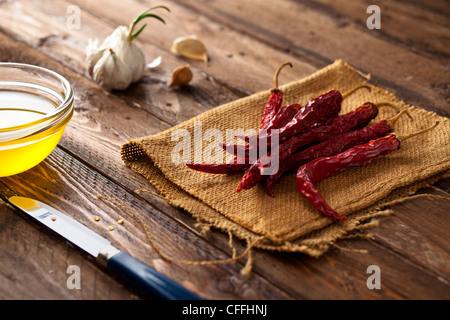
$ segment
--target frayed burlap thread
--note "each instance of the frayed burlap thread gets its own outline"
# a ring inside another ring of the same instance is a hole
[[[340,59],[304,79],[281,87],[284,93],[283,104],[298,103],[304,105],[308,100],[333,89],[345,92],[358,86],[367,85],[371,90],[358,90],[343,101],[341,115],[368,101],[375,103],[389,103],[401,110],[407,108],[413,119],[401,117],[396,124],[395,132],[401,136],[429,127],[439,120],[439,125],[433,130],[405,141],[399,150],[364,167],[354,167],[318,183],[317,187],[331,206],[349,218],[345,221],[337,222],[321,216],[295,189],[295,174],[286,174],[279,182],[275,189],[275,199],[265,192],[263,183],[251,189],[235,193],[242,174],[213,175],[192,170],[181,164],[174,164],[170,153],[178,142],[171,139],[173,132],[178,129],[187,130],[193,137],[195,121],[201,121],[203,133],[209,129],[218,129],[225,135],[226,129],[257,129],[270,91],[265,91],[215,108],[161,133],[132,140],[123,145],[121,152],[124,162],[134,171],[144,176],[171,205],[184,209],[202,225],[207,225],[233,235],[261,249],[303,253],[316,257],[320,256],[340,239],[351,238],[377,223],[372,219],[392,214],[387,205],[405,200],[421,187],[427,186],[447,175],[450,169],[450,120],[428,111],[405,104],[392,94],[367,82],[370,78],[362,79],[357,71]],[[391,118],[397,111],[391,108],[381,108],[375,121]]]

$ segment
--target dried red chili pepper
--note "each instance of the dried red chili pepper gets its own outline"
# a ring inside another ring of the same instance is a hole
[[[281,114],[286,113],[286,118],[290,114],[295,115],[301,106],[295,105],[286,106],[281,108],[283,96],[283,92],[278,89],[278,76],[282,68],[288,65],[292,68],[292,63],[286,62],[279,66],[274,75],[274,87],[271,91],[270,96],[265,108],[263,116],[261,121],[260,130],[271,128],[275,126],[281,126],[287,123],[281,115],[277,116],[281,110]],[[249,155],[250,151],[250,147],[226,144],[221,143],[220,146],[230,153],[236,156],[232,163],[216,164],[196,164],[189,162],[184,163],[191,169],[207,173],[211,173],[220,174],[238,172],[247,168],[250,162]],[[244,155],[244,159],[237,156],[242,154]]]
[[[267,176],[266,185],[266,190],[270,196],[274,196],[274,185],[283,174],[288,171],[295,170],[301,165],[319,157],[331,156],[335,154],[339,153],[352,147],[386,135],[393,130],[396,122],[403,113],[406,113],[410,116],[406,108],[391,119],[386,120],[382,120],[372,126],[358,130],[358,125],[353,126],[354,129],[347,130],[348,132],[338,135],[332,135],[327,139],[318,144],[298,152],[288,157],[282,158],[280,155],[280,165],[278,170],[275,174]],[[365,127],[364,122],[360,122],[360,127]],[[344,117],[346,115],[336,118]],[[358,108],[366,106],[364,105]]]
[[[319,125],[338,115],[343,98],[339,91],[335,90],[331,90],[310,101],[296,113],[292,120],[290,121],[282,128],[277,133],[280,139],[284,138],[286,140],[291,136],[297,134],[302,133],[315,125]],[[257,174],[253,174],[246,171],[236,191],[238,192],[244,189],[248,189],[247,185],[255,186],[256,182],[252,179],[257,176]],[[266,131],[258,136],[259,139],[265,139],[270,146],[273,134]],[[255,172],[253,168],[251,172]]]
[[[268,130],[276,128],[277,129],[285,125],[297,113],[301,106],[297,104],[290,105],[281,107],[282,104],[283,94],[278,87],[278,76],[282,68],[288,65],[292,68],[292,63],[286,62],[279,66],[274,75],[274,87],[271,91],[269,99],[266,105],[259,130]],[[245,162],[249,163],[248,155],[250,152],[251,147],[234,144],[225,144],[221,143],[220,145],[223,149],[239,158],[239,155],[245,155],[243,159],[238,163]]]
[[[358,89],[366,86],[362,86],[353,89],[343,95],[342,95],[336,90],[332,90],[308,102],[307,106],[303,107],[297,112],[292,120],[287,123],[290,127],[287,128],[287,131],[294,132],[302,131],[302,125],[307,128],[316,119],[323,119],[320,121],[335,117],[339,112],[341,103],[344,95],[346,97]],[[250,151],[250,147],[234,145],[236,146],[236,153],[234,153],[235,149],[233,146],[233,153],[237,154],[237,148],[244,148],[245,159],[235,158],[235,163],[221,164],[190,164],[191,168],[201,171],[212,173],[225,173],[236,172],[240,170],[244,170],[249,167],[244,163],[253,163],[256,159],[247,158],[248,151]],[[300,105],[291,105],[291,108],[287,108],[284,110],[290,110],[292,108],[298,108]],[[277,86],[277,76],[281,66],[275,75],[275,86]],[[327,104],[331,107],[329,111],[326,115],[326,108]],[[270,146],[270,137],[267,142]],[[226,145],[222,145],[222,147],[229,147]],[[315,112],[319,113],[316,115],[313,113]],[[281,120],[278,125],[283,122]],[[237,191],[240,191],[239,186]],[[284,126],[282,130],[286,129]]]
[[[224,149],[224,150],[230,154],[234,155],[237,159],[241,159],[240,160],[239,162],[246,163],[250,164],[257,160],[257,148],[248,144],[246,145],[230,144],[226,143],[219,143],[219,146]]]
[[[318,158],[304,165],[300,166],[297,172],[296,185],[297,191],[306,197],[313,207],[317,209],[323,216],[331,218],[335,220],[346,220],[346,216],[341,216],[327,204],[325,200],[318,190],[313,186],[318,182],[336,174],[350,167],[367,165],[376,159],[389,154],[400,147],[400,141],[393,135],[380,138],[361,145],[356,146],[334,156]]]
[[[340,105],[341,101],[358,90],[364,88],[371,90],[370,86],[363,85],[354,88],[342,94],[336,94],[338,90],[332,90],[327,93],[327,94],[319,96],[317,99],[322,98],[323,98],[328,94],[332,93],[333,94],[335,94],[335,98],[339,101],[333,101],[338,104],[340,109]],[[249,136],[237,135],[236,137],[248,143],[258,146],[260,139],[257,138],[263,137],[263,138],[267,139],[265,142],[269,147],[271,144],[270,137],[268,140],[266,135],[256,136]],[[286,137],[281,137],[280,141],[284,141],[288,139],[290,135],[286,134],[288,136]],[[333,103],[332,99],[328,101],[331,105]],[[303,108],[298,111],[300,111],[305,110],[305,106]],[[270,136],[270,131],[271,130],[267,130],[267,134],[268,132]],[[310,103],[315,100],[316,99],[314,99],[309,102]],[[285,124],[288,126],[289,122]],[[283,128],[280,125],[279,128]],[[293,118],[296,116],[295,114]],[[295,121],[294,119],[291,120]]]
[[[277,132],[280,141],[286,140],[291,136],[302,133],[311,128],[325,123],[330,119],[335,118],[339,113],[342,101],[342,96],[340,92],[336,90],[331,90],[310,101],[296,114],[292,120]],[[262,178],[259,168],[255,163],[250,168],[246,170],[235,192],[239,192],[244,189],[249,189],[255,186]],[[267,134],[260,134],[259,138],[266,139],[267,144],[271,145],[272,132]]]
[[[271,91],[270,96],[265,108],[263,116],[261,121],[260,130],[267,129],[270,124],[272,120],[278,112],[282,104],[283,95],[282,91],[279,90],[278,85],[278,75],[282,68],[288,65],[292,68],[292,64],[288,62],[284,62],[276,71],[274,77],[274,87]]]
[[[280,162],[287,158],[294,153],[300,148],[315,142],[321,141],[341,134],[352,130],[356,130],[365,127],[373,119],[378,115],[378,110],[377,106],[370,102],[364,104],[346,114],[330,119],[326,124],[314,127],[303,134],[294,136],[282,143],[274,150],[279,153],[279,160]],[[270,167],[270,154],[269,154],[257,164],[263,175],[268,175],[271,173],[264,170]]]
[[[280,90],[276,89],[272,89],[270,95],[269,99],[266,105],[262,118],[260,127],[260,131],[266,128],[271,119],[273,118],[278,111],[282,104],[283,94]]]
[[[330,119],[338,116],[343,98],[340,92],[336,90],[330,90],[330,91],[317,97],[317,98],[310,100],[305,106],[301,108],[289,122],[277,132],[280,142],[288,140],[291,136],[302,133],[316,125],[324,124]],[[270,141],[273,134],[270,132],[265,132],[259,135],[259,140],[264,138],[268,145],[272,144]]]
[[[361,128],[367,125],[371,120],[377,116],[378,112],[378,108],[372,103],[369,102],[348,113],[332,119],[325,125],[313,127],[308,132],[294,136],[277,146],[267,154],[261,157],[247,169],[237,189],[238,192],[243,189],[250,189],[262,180],[265,175],[271,175],[271,173],[266,171],[271,169],[271,156],[274,152],[278,152],[278,161],[281,163],[300,148],[315,142],[321,141],[331,137],[337,136],[343,133]]]
[[[292,120],[277,132],[279,141],[285,141],[292,136],[302,133],[315,126],[318,126],[337,116],[339,112],[343,98],[340,92],[336,90],[330,90],[330,91],[316,98],[311,100],[303,107],[299,110]],[[249,189],[256,185],[262,178],[259,170],[256,170],[254,164],[248,169],[247,169],[235,192],[239,192],[243,189]],[[258,139],[264,139],[269,146],[272,146],[273,133],[263,132],[265,133],[259,135]]]
[[[382,137],[391,132],[391,128],[384,119],[383,120],[372,126],[358,130],[348,132],[342,135],[323,141],[316,145],[312,146],[293,155],[282,162],[279,169],[276,174],[268,176],[266,182],[266,190],[270,196],[274,196],[274,188],[275,184],[284,173],[288,171],[295,170],[300,166],[313,160],[322,157],[326,157],[335,155],[357,145],[367,143],[368,141]]]
[[[342,136],[338,136],[336,140],[330,139],[326,140],[322,143],[304,150],[283,161],[285,153],[280,157],[280,168],[276,174],[268,176],[266,183],[266,188],[269,194],[273,196],[273,186],[283,173],[298,168],[308,156],[307,155],[311,153],[319,154],[321,148],[328,150],[329,154],[322,154],[322,156],[332,155],[330,150],[337,150],[341,146],[341,151],[345,150],[342,145],[348,145],[350,148],[356,132],[356,130],[348,136],[347,140],[339,141],[339,139],[346,139]],[[367,102],[365,105],[359,107],[355,110],[334,119],[331,124],[324,127],[317,127],[312,130],[318,142],[328,132],[337,132],[346,130],[352,127],[365,126],[368,121],[376,116],[377,110],[375,106]],[[246,159],[247,162],[239,161],[236,157],[232,162],[223,164],[195,164],[188,162],[185,164],[190,168],[199,171],[208,173],[219,174],[234,173],[248,169],[253,160]],[[377,131],[382,132],[386,128],[393,128],[395,123],[402,114],[408,111],[404,110],[390,120],[383,120],[372,127],[372,137],[376,138]],[[258,175],[257,166],[253,166],[251,172],[258,181],[253,181],[253,185],[246,185],[247,188],[254,186],[262,179],[262,175]],[[365,136],[369,134],[369,128],[367,128],[358,135],[361,142]],[[333,146],[325,147],[325,142]],[[307,137],[311,137],[309,130]],[[307,138],[308,141],[312,138]],[[339,153],[337,151],[333,154]]]
[[[275,116],[270,121],[265,129],[268,131],[274,129],[279,129],[283,127],[293,119],[293,118],[298,112],[301,108],[301,104],[292,104],[285,106],[281,107]]]
[[[194,170],[207,173],[216,174],[223,174],[239,172],[244,170],[249,167],[249,164],[244,164],[238,163],[236,160],[230,163],[210,164],[197,164],[189,162],[185,162],[186,166]]]
[[[400,142],[419,134],[426,132],[437,126],[438,122],[433,127],[414,133],[402,138],[399,138],[392,134],[388,136],[372,140],[367,143],[353,147],[343,152],[333,156],[318,158],[299,167],[296,178],[296,187],[298,192],[306,197],[310,204],[320,212],[324,216],[336,220],[346,220],[346,217],[340,215],[328,205],[324,198],[315,187],[316,183],[343,171],[350,167],[366,165],[381,157],[388,155],[400,147]]]
[[[242,160],[239,162],[251,163],[257,160],[256,158],[252,157],[252,150],[256,157],[258,156],[257,151],[258,148],[251,144],[242,145],[226,143],[219,143],[222,149]],[[277,114],[273,117],[268,126],[266,130],[277,129],[282,127],[287,124],[300,109],[302,105],[296,104],[293,104],[281,107]],[[252,137],[247,137],[247,143],[251,138],[257,139],[257,135]]]

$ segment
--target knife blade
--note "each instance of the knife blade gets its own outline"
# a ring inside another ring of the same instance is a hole
[[[158,272],[142,262],[127,253],[116,248],[106,239],[80,223],[52,207],[39,201],[24,197],[14,196],[8,199],[9,203],[18,209],[55,232],[67,240],[95,258],[101,263],[118,278],[126,282],[141,293],[148,297],[167,300],[202,300],[199,296],[186,289],[182,286]]]

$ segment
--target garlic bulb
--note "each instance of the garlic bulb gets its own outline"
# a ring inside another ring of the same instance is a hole
[[[142,77],[146,68],[146,62],[144,53],[133,41],[142,31],[148,24],[143,25],[138,31],[134,32],[135,25],[143,19],[149,17],[155,18],[165,23],[163,19],[156,15],[148,12],[158,8],[163,8],[170,12],[168,8],[164,6],[155,6],[145,11],[130,23],[130,27],[122,26],[117,27],[109,36],[104,39],[103,43],[99,46],[98,38],[94,40],[90,39],[86,49],[86,67],[89,74],[92,78],[106,90],[124,90],[132,83],[139,81]]]
[[[132,73],[130,69],[116,54],[113,49],[109,48],[109,50],[105,50],[104,54],[98,61],[95,65],[93,69],[93,77],[94,81],[101,85],[105,90],[125,90],[130,84],[132,80]]]

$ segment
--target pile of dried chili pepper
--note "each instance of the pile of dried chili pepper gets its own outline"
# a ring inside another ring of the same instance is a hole
[[[299,167],[297,172],[296,181],[296,187],[299,193],[305,196],[312,206],[318,210],[324,216],[336,220],[346,220],[346,216],[342,216],[330,207],[320,193],[314,186],[318,182],[341,172],[351,167],[368,165],[378,158],[385,156],[400,148],[401,141],[404,141],[409,138],[428,131],[437,126],[438,122],[430,128],[425,129],[405,137],[398,137],[394,134],[375,139],[363,144],[359,144],[345,151],[329,157],[319,157]]]
[[[285,172],[296,171],[296,187],[298,192],[305,197],[316,210],[324,216],[336,220],[345,220],[346,216],[341,216],[328,205],[320,193],[314,186],[318,182],[350,167],[366,165],[381,157],[389,154],[400,147],[400,139],[391,133],[398,118],[404,113],[410,114],[405,109],[391,119],[378,121],[375,125],[367,126],[378,114],[378,107],[370,101],[345,114],[339,115],[343,99],[362,87],[370,88],[366,86],[357,87],[343,94],[336,90],[331,90],[307,102],[303,107],[299,104],[282,105],[283,93],[278,87],[278,74],[283,67],[292,64],[285,62],[277,70],[274,77],[274,86],[264,110],[258,135],[254,137],[237,136],[245,141],[247,145],[231,144],[220,144],[223,149],[235,156],[230,163],[216,164],[201,164],[185,163],[189,168],[206,173],[221,174],[244,172],[236,191],[252,188],[265,179],[266,192],[273,197],[276,183]],[[251,152],[259,149],[262,143],[271,148],[262,154]],[[273,154],[277,155],[278,165],[273,166],[272,159]],[[256,159],[249,154],[257,154]],[[417,133],[430,130],[426,129]]]

